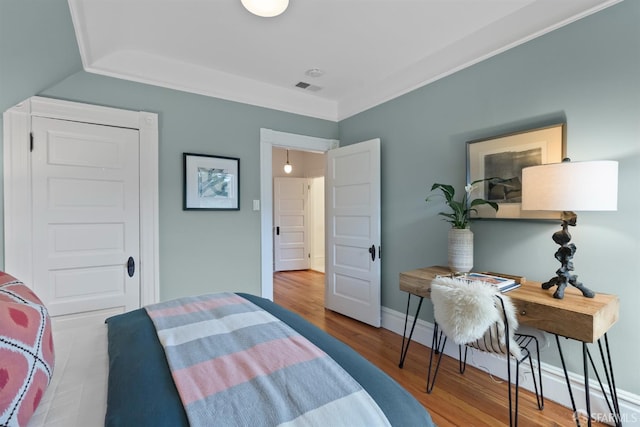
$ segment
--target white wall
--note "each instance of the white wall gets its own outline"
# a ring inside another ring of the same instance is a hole
[[[324,183],[324,177],[311,178],[310,205],[310,231],[311,269],[324,273],[325,271],[325,223]]]

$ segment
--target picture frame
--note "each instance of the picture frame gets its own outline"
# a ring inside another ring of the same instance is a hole
[[[184,173],[183,180],[184,185],[183,198],[183,210],[240,210],[240,159],[238,158],[203,154],[183,153],[183,169]]]
[[[469,196],[470,200],[480,198],[497,203],[499,207],[497,212],[488,205],[476,206],[477,212],[472,213],[472,218],[499,219],[524,219],[559,220],[562,212],[542,211],[522,211],[521,204],[522,169],[529,166],[561,162],[566,154],[565,122],[544,127],[526,130],[484,139],[475,140],[467,142],[467,183],[482,179],[496,177],[502,178],[499,183],[486,181],[477,184]]]

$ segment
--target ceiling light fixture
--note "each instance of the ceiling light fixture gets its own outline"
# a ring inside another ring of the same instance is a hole
[[[246,9],[250,12],[258,16],[263,17],[273,17],[277,16],[281,14],[288,8],[289,0],[241,0],[241,2]]]
[[[286,174],[290,174],[292,171],[292,166],[289,162],[289,150],[286,151],[287,160],[285,165],[284,166],[284,171]]]

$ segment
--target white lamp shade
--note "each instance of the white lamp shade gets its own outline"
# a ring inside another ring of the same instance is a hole
[[[522,169],[522,210],[573,211],[617,211],[618,161],[602,161],[572,162],[566,162],[529,167]]]
[[[288,174],[290,174],[292,171],[292,165],[288,163],[287,162],[284,166],[284,172]]]
[[[287,8],[290,0],[241,0],[241,2],[246,9],[250,12],[258,16],[265,17],[273,17],[282,14]]]

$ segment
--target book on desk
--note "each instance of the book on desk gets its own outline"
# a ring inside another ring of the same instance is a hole
[[[517,288],[521,286],[520,282],[511,277],[505,277],[492,274],[475,272],[471,272],[465,274],[461,276],[455,276],[456,279],[466,280],[467,282],[478,281],[489,283],[497,287],[500,292],[504,293]]]

